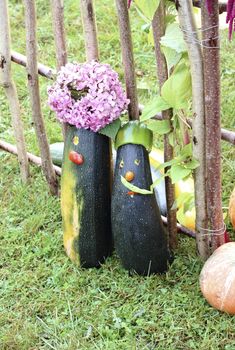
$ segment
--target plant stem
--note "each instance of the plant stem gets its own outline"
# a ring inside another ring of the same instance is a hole
[[[86,52],[86,56],[88,61],[95,60],[99,60],[99,53],[98,46],[97,33],[95,15],[93,5],[93,1],[91,0],[81,0],[80,2],[82,18],[84,34]]]
[[[207,215],[207,209],[206,202],[207,198],[206,189],[206,174],[205,170],[206,165],[205,152],[205,120],[204,95],[203,59],[201,49],[197,42],[198,38],[196,30],[196,26],[194,21],[192,3],[189,1],[179,0],[178,14],[180,25],[183,31],[188,51],[191,70],[192,82],[193,106],[193,155],[195,159],[199,161],[199,167],[194,171],[195,185],[195,198],[196,218],[197,244],[197,251],[204,261],[209,257],[210,253],[208,242],[208,236],[203,234],[207,231],[204,231],[208,228]]]
[[[55,41],[56,59],[57,67],[57,71],[59,71],[61,67],[65,65],[67,62],[66,39],[65,41],[64,15],[64,11],[63,0],[51,0],[51,4],[53,23],[53,28]],[[66,129],[66,124],[62,122],[62,128],[63,136],[65,139]]]
[[[26,37],[27,65],[29,93],[30,97],[32,112],[33,121],[39,146],[42,160],[42,168],[50,189],[50,193],[57,195],[58,193],[58,185],[56,176],[55,172],[53,168],[52,162],[49,150],[49,146],[46,134],[42,112],[41,107],[38,76],[37,57],[36,27],[36,17],[35,0],[24,0],[25,9]]]
[[[215,231],[222,229],[224,224],[223,219],[222,204],[221,181],[221,148],[220,141],[221,137],[220,112],[220,72],[219,27],[219,7],[218,0],[214,0],[212,4],[212,11],[209,15],[206,6],[205,1],[202,1],[202,10],[201,14],[202,18],[202,37],[203,41],[204,71],[204,79],[206,126],[206,167],[207,181],[206,185],[207,191],[207,207],[209,222],[209,229]],[[210,244],[212,252],[218,247],[225,242],[223,234],[212,237]]]
[[[154,40],[155,47],[155,51],[157,66],[158,77],[160,89],[164,83],[168,78],[168,71],[166,61],[164,56],[161,51],[160,44],[160,38],[164,35],[165,31],[165,11],[164,2],[160,1],[159,7],[155,13],[152,23]],[[177,239],[176,216],[176,210],[173,210],[172,207],[175,200],[175,190],[174,186],[171,181],[170,177],[165,177],[166,192],[167,208],[168,212],[167,214],[169,234],[169,244],[172,250],[177,247]],[[164,135],[164,158],[165,162],[171,160],[174,156],[173,147],[170,145],[168,135]],[[170,121],[172,117],[172,111],[171,109],[164,111],[162,113],[162,118]],[[165,171],[169,170],[166,167]]]
[[[8,0],[0,0],[0,64],[0,84],[4,88],[9,104],[11,115],[12,124],[16,141],[18,152],[18,158],[21,176],[23,182],[28,182],[30,177],[28,160],[26,151],[26,147],[23,130],[23,124],[21,118],[20,106],[17,92],[15,84],[12,78],[11,69],[11,42],[9,21],[8,8]]]
[[[127,98],[131,100],[128,106],[128,112],[130,120],[139,120],[139,109],[137,92],[136,83],[135,71],[133,51],[131,32],[129,16],[127,5],[127,0],[116,0],[116,4],[118,16],[120,35],[122,53],[122,57],[124,68]]]

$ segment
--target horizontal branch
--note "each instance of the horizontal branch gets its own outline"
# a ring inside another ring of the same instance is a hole
[[[9,143],[5,141],[1,140],[0,141],[0,149],[1,149],[9,153],[13,154],[17,156],[18,155],[16,146]],[[178,231],[190,237],[196,238],[195,237],[195,232],[190,230],[187,228],[179,224],[177,224],[177,227]],[[32,153],[27,152],[28,160],[38,166],[41,166],[42,162],[41,163],[41,158],[32,154]],[[61,169],[59,166],[53,165],[55,171],[58,176],[61,176]],[[167,225],[167,219],[165,216],[161,216],[164,225]]]
[[[221,1],[219,4],[219,13],[221,14],[227,11],[227,3],[225,1]],[[193,6],[199,8],[201,8],[201,0],[193,0]],[[170,1],[176,3],[177,5],[178,1],[176,0],[170,0]]]
[[[196,238],[196,234],[195,232],[190,230],[184,226],[183,226],[178,223],[177,224],[177,231],[178,231],[190,237],[195,238]],[[162,220],[164,225],[168,225],[168,222],[166,217],[161,215]]]
[[[235,132],[222,128],[221,129],[221,139],[230,143],[234,145],[235,145]],[[153,119],[157,120],[161,120],[163,119],[161,113],[159,113],[152,118]],[[192,127],[192,120],[189,118],[187,118],[187,122],[190,127]]]
[[[6,142],[2,140],[0,140],[0,149],[2,149],[5,151],[15,155],[19,155],[18,154],[16,146]],[[36,165],[41,167],[42,165],[42,161],[40,157],[34,155],[34,154],[27,152],[28,160]],[[55,165],[53,165],[53,167],[55,171],[56,174],[60,176],[61,174],[61,168]]]
[[[38,73],[43,76],[49,79],[54,79],[54,75],[57,74],[55,70],[40,63],[38,63]],[[222,128],[221,131],[221,139],[235,145],[235,132],[227,130]],[[12,61],[25,67],[26,67],[26,63],[27,61],[25,56],[21,54],[14,51],[12,51],[11,56]],[[161,114],[157,114],[153,119],[162,120],[162,118]],[[190,126],[192,125],[192,121],[191,119],[187,119],[187,121]],[[143,108],[143,107],[144,106],[140,105],[140,113]]]
[[[53,80],[56,73],[56,71],[55,70],[40,63],[38,63],[38,72],[40,75]],[[14,51],[12,51],[11,54],[11,60],[16,63],[25,67],[26,67],[27,61],[27,60],[26,56]]]

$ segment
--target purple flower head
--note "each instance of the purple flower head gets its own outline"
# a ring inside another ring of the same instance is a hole
[[[231,41],[232,35],[232,31],[234,30],[235,32],[235,0],[228,0],[227,5],[227,12],[226,23],[229,23],[229,38]]]
[[[48,89],[48,103],[52,110],[56,112],[56,116],[60,121],[74,125],[78,128],[82,128],[89,129],[96,132],[103,128],[108,124],[112,123],[115,119],[119,118],[121,113],[126,109],[129,102],[125,94],[118,78],[118,74],[107,64],[102,64],[95,61],[82,64],[78,63],[69,63],[62,67],[58,74],[56,82]]]

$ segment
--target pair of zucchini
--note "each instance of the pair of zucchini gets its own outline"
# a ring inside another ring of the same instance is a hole
[[[113,243],[113,235],[115,247],[124,267],[129,270],[133,270],[140,274],[144,275],[166,271],[171,257],[168,249],[167,238],[163,226],[158,206],[154,194],[142,195],[129,190],[121,183],[121,175],[136,186],[148,189],[152,183],[148,152],[151,148],[152,140],[152,132],[137,122],[130,122],[120,129],[116,138],[117,154],[111,203],[111,152],[109,139],[105,136],[91,131],[68,126],[64,149],[61,189],[61,201],[64,237],[64,245],[67,253],[71,260],[84,267],[98,267],[112,251]]]

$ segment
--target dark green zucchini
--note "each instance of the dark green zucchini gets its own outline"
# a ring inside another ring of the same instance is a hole
[[[85,129],[78,129],[73,126],[68,126],[66,134],[65,145],[63,160],[61,186],[61,203],[64,237],[64,245],[67,253],[71,260],[84,267],[98,267],[112,251],[111,218],[111,158],[110,141],[108,137]]]
[[[111,212],[112,218],[112,228],[113,232],[115,249],[122,262],[124,268],[142,275],[148,275],[152,273],[161,273],[167,270],[168,264],[172,259],[171,255],[169,251],[166,232],[163,226],[159,210],[154,193],[145,195],[133,192],[123,185],[121,181],[121,176],[125,177],[132,184],[142,189],[149,189],[152,182],[148,152],[151,141],[151,131],[142,126],[137,122],[130,122],[123,127],[119,132],[117,136],[116,143],[118,145],[113,187]]]

